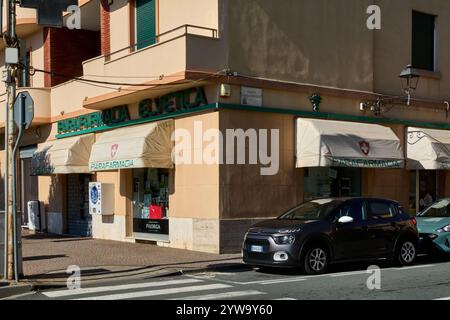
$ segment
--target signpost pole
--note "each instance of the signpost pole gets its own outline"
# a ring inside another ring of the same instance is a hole
[[[7,147],[7,162],[8,174],[6,178],[7,180],[7,188],[5,191],[7,195],[7,202],[5,205],[8,225],[5,228],[8,234],[7,251],[7,266],[5,266],[8,280],[13,280],[18,281],[18,274],[15,273],[15,269],[14,262],[16,253],[14,249],[14,241],[17,230],[13,229],[16,223],[16,213],[13,204],[14,183],[13,162],[15,160],[13,157],[13,150],[15,142],[14,104],[16,93],[17,64],[11,63],[7,63],[7,92],[8,96],[7,105]],[[16,34],[16,0],[8,0],[8,12],[6,41],[7,48],[14,48],[18,49],[19,44]]]

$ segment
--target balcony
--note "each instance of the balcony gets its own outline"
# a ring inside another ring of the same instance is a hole
[[[36,10],[32,9],[24,8],[17,6],[17,20],[16,33],[19,38],[24,38],[42,28],[37,23],[36,14]],[[4,3],[3,14],[2,12],[3,18],[3,27],[4,32],[6,29],[6,3]],[[4,44],[2,40],[0,43],[0,49],[4,49]]]
[[[28,91],[32,98],[34,102],[34,112],[35,112],[33,121],[31,126],[37,126],[50,123],[51,121],[50,96],[50,88],[17,88],[17,94],[24,91]],[[6,114],[5,108],[2,108],[2,112],[0,112],[0,131],[4,131]],[[0,105],[5,107],[6,101],[6,93],[0,97]]]
[[[53,88],[52,93],[52,106],[57,108],[53,112],[69,112],[83,106],[88,109],[100,110],[119,105],[132,103],[151,96],[165,94],[164,89],[158,88],[157,93],[152,93],[153,85],[174,83],[186,79],[186,73],[190,71],[214,73],[225,68],[226,64],[223,43],[217,36],[217,30],[213,29],[189,25],[185,25],[156,36],[160,40],[156,44],[136,51],[136,45],[124,48],[107,56],[102,56],[83,62],[83,79],[123,84],[121,85],[87,83],[82,81],[72,81]],[[63,105],[65,110],[59,110]],[[167,92],[171,91],[168,87]]]

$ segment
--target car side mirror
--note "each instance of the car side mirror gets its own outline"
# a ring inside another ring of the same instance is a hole
[[[353,223],[354,221],[354,219],[352,217],[348,216],[344,216],[338,219],[338,221],[339,224],[346,224]]]

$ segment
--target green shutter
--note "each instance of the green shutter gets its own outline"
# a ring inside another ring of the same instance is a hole
[[[147,47],[156,43],[156,12],[155,0],[136,0],[136,36],[137,50]]]

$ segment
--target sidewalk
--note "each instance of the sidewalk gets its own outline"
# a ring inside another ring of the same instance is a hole
[[[58,286],[65,286],[68,276],[66,270],[70,265],[80,266],[83,284],[94,282],[104,282],[134,278],[138,279],[177,274],[202,270],[220,270],[244,267],[240,254],[229,255],[220,255],[161,247],[152,244],[136,243],[129,243],[62,236],[58,236],[43,234],[31,234],[24,230],[23,235],[23,260],[25,280],[37,287]]]

